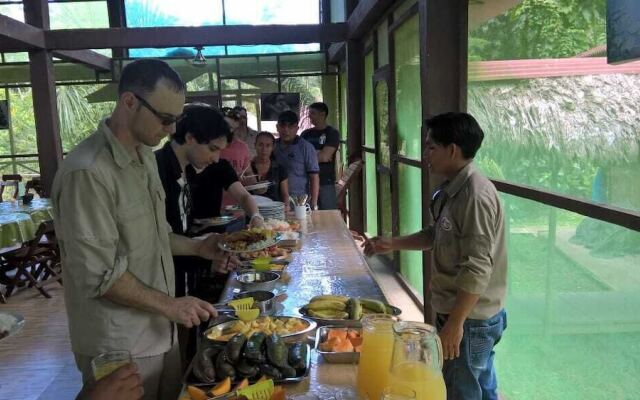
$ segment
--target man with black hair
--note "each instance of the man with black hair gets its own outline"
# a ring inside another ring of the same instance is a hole
[[[309,195],[309,201],[310,205],[313,209],[317,209],[319,188],[319,169],[316,152],[313,145],[297,135],[299,127],[298,122],[299,122],[298,115],[292,111],[284,111],[279,115],[276,127],[280,137],[276,141],[276,145],[273,153],[275,158],[278,163],[286,168],[288,179],[288,188],[290,197],[292,196]]]
[[[219,161],[221,151],[225,148],[231,140],[232,134],[221,113],[214,108],[204,103],[193,103],[185,106],[181,120],[177,122],[176,131],[165,145],[155,153],[160,178],[166,194],[165,202],[167,219],[174,233],[188,236],[188,229],[192,226],[193,220],[191,213],[192,201],[190,186],[188,181],[187,172],[188,167],[198,170],[203,170],[210,165]],[[194,293],[195,285],[195,273],[194,268],[189,268],[191,257],[174,257],[174,262],[176,273],[176,288],[175,295],[178,297]],[[235,263],[229,263],[226,259],[221,262],[217,262],[212,265],[218,272],[225,273],[234,268]],[[187,281],[185,275],[190,276]]]
[[[503,207],[493,183],[476,171],[472,161],[484,138],[483,131],[471,115],[463,113],[445,113],[424,121],[428,130],[425,154],[430,171],[447,179],[433,194],[430,209],[434,223],[422,231],[406,236],[391,238],[376,237],[366,242],[365,253],[369,255],[397,250],[431,250],[433,255],[431,285],[432,305],[437,314],[436,325],[441,339],[445,359],[443,373],[447,389],[447,399],[484,399],[497,400],[497,380],[493,364],[494,354],[493,348],[498,343],[507,324],[504,308],[507,278],[507,259]]]
[[[318,202],[318,208],[322,210],[337,209],[337,197],[335,188],[336,178],[336,174],[335,155],[340,144],[340,133],[334,128],[327,124],[326,120],[329,112],[327,105],[322,102],[317,102],[309,105],[309,118],[314,127],[306,130],[302,132],[301,137],[313,145],[317,152],[318,163],[320,168],[319,177],[320,184]]]
[[[85,384],[92,379],[91,359],[101,353],[116,350],[129,350],[143,382],[145,399],[176,399],[180,389],[180,364],[175,322],[190,327],[216,316],[217,312],[211,304],[194,297],[174,298],[174,269],[172,255],[193,255],[212,260],[226,257],[218,248],[216,235],[200,241],[171,233],[165,214],[164,192],[151,148],[174,131],[176,122],[181,118],[185,97],[185,86],[177,73],[167,64],[161,60],[145,59],[132,62],[123,69],[119,86],[119,96],[114,111],[100,123],[96,132],[77,145],[66,157],[56,175],[52,191],[56,230],[62,258],[65,297],[72,350]]]

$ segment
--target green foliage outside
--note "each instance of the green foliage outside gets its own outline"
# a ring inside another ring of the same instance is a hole
[[[605,30],[606,12],[604,0],[525,0],[502,16],[494,18],[470,33],[469,42],[469,61],[559,58],[570,57],[606,42],[606,34]]]
[[[496,349],[496,362],[500,392],[507,399],[633,399],[638,398],[640,365],[638,358],[639,321],[633,311],[637,301],[640,234],[614,225],[588,219],[579,215],[505,194],[502,198],[506,209],[509,253],[509,283],[506,309],[509,315],[509,326]],[[608,201],[597,196],[598,177],[607,176],[607,185],[627,186],[632,179],[621,179],[620,170],[634,177],[640,165],[637,160],[620,156],[621,152],[605,146],[594,149],[597,156],[583,155],[558,145],[560,132],[532,130],[529,138],[515,136],[524,120],[548,122],[547,115],[537,116],[533,101],[542,109],[563,96],[542,100],[525,97],[544,85],[530,85],[533,80],[490,82],[469,82],[470,111],[482,117],[485,122],[498,121],[494,126],[503,125],[505,132],[487,130],[484,144],[476,159],[483,172],[491,177],[596,201]],[[469,33],[469,61],[479,61],[565,58],[572,57],[606,43],[605,24],[605,0],[524,0],[518,5]],[[596,98],[599,91],[580,86],[578,78],[572,83],[545,77],[550,85],[554,84],[568,101],[559,108],[569,107],[576,118],[592,119],[593,111],[570,100],[572,96],[585,95],[587,99]],[[635,100],[630,98],[618,108],[610,107],[609,119],[598,120],[594,127],[604,134],[612,131],[607,127],[621,118],[622,110]],[[495,107],[519,108],[521,118],[497,120],[503,113]],[[499,105],[492,102],[491,93],[505,94]],[[558,126],[580,124],[580,121],[556,121]]]

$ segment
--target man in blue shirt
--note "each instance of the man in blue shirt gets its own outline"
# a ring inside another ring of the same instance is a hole
[[[278,163],[287,169],[289,185],[289,191],[290,197],[308,194],[310,198],[309,202],[312,208],[316,211],[318,205],[319,183],[319,169],[316,151],[313,145],[297,135],[299,118],[296,113],[292,111],[285,111],[279,115],[276,127],[280,137],[276,142],[276,146],[273,153]]]

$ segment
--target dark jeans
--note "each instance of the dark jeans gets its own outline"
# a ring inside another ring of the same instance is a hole
[[[467,319],[464,323],[464,332],[460,347],[460,355],[457,359],[444,361],[443,374],[447,390],[447,400],[498,400],[497,379],[493,363],[494,357],[494,347],[500,340],[503,332],[507,326],[507,318],[505,310],[502,310],[487,320]],[[446,322],[449,315],[437,314],[436,327],[440,332]]]
[[[325,184],[320,186],[319,190],[318,203],[318,208],[321,210],[330,210],[337,209],[337,197],[335,188],[335,184]]]

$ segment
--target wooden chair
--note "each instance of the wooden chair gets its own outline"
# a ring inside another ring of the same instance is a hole
[[[25,188],[25,194],[29,193],[30,190],[33,190],[39,197],[44,198],[45,196],[41,182],[41,179],[37,177],[34,177],[26,183]]]
[[[0,282],[6,286],[5,300],[9,298],[15,289],[22,286],[35,287],[44,297],[51,298],[51,296],[44,287],[54,282],[62,283],[60,258],[52,220],[40,225],[33,240],[25,243],[19,249],[2,255],[3,261],[0,267]]]
[[[14,192],[12,196],[14,200],[18,198],[19,190],[19,185],[22,180],[22,176],[18,174],[3,174],[2,177],[3,184],[0,187],[0,203],[3,197],[4,189],[8,186],[14,187]]]
[[[346,207],[346,193],[354,179],[358,176],[363,166],[363,160],[357,160],[352,162],[349,166],[344,172],[341,179],[336,184],[336,188],[338,209],[341,211],[342,216],[345,221],[347,220],[348,211]]]

